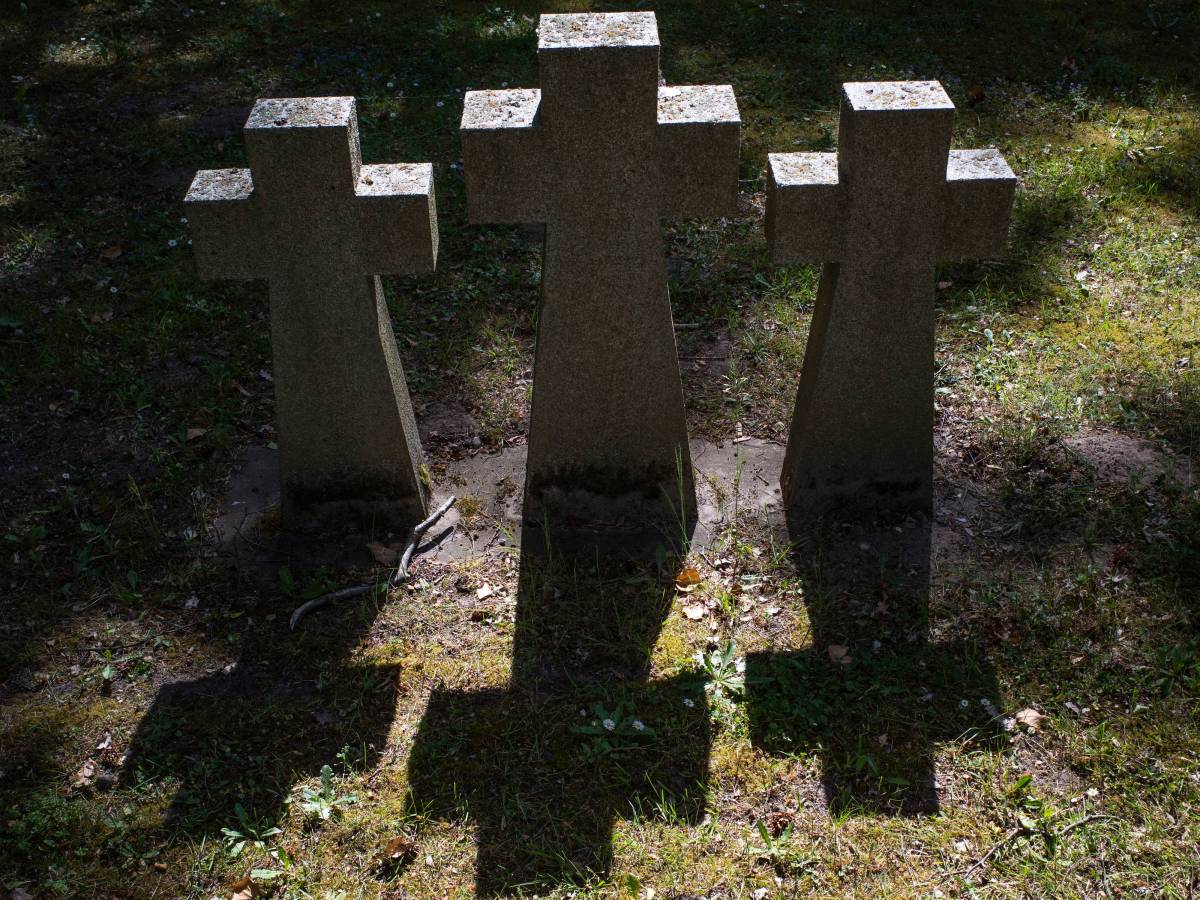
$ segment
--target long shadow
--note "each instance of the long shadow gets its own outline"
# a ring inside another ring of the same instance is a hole
[[[261,831],[278,821],[294,783],[317,774],[323,766],[363,768],[373,765],[384,748],[394,714],[401,666],[356,665],[348,660],[351,652],[371,626],[376,608],[365,604],[337,615],[314,616],[301,632],[288,632],[285,617],[251,636],[237,663],[200,679],[164,685],[136,729],[120,776],[123,786],[173,790],[165,825],[197,836],[228,827],[252,837],[246,829]]]
[[[483,896],[549,891],[606,877],[611,867],[613,822],[619,815],[654,818],[696,825],[704,814],[710,738],[709,719],[702,686],[693,678],[650,679],[650,656],[672,602],[667,578],[650,574],[646,565],[618,555],[546,558],[526,553],[522,554],[511,679],[507,688],[472,691],[434,689],[414,742],[408,768],[412,810],[424,819],[474,820],[478,842],[475,891]]]
[[[969,642],[939,642],[931,630],[929,617],[931,518],[922,513],[892,519],[809,522],[794,517],[788,524],[795,564],[802,579],[812,634],[812,648],[801,652],[748,654],[746,669],[747,698],[752,743],[770,754],[819,756],[827,807],[832,814],[923,815],[939,810],[939,792],[933,755],[939,742],[987,743],[1001,739],[1002,730],[997,719],[998,687],[994,673],[980,651]]]

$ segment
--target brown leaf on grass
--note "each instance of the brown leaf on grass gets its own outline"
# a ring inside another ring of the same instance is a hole
[[[89,322],[93,324],[101,324],[106,323],[112,320],[114,314],[112,309],[107,309],[102,311],[91,313],[88,317]]]
[[[1033,707],[1020,710],[1014,716],[1016,722],[1034,732],[1040,731],[1041,724],[1045,716]]]
[[[705,616],[706,612],[706,608],[703,604],[697,603],[695,604],[685,605],[683,608],[684,615],[690,620],[694,621],[699,620]]]
[[[693,588],[700,583],[702,579],[700,574],[697,569],[689,567],[682,570],[677,576],[675,580],[676,586],[681,590]]]
[[[969,107],[973,107],[983,102],[986,98],[985,91],[981,85],[976,84],[969,88],[967,94],[967,102]]]
[[[233,883],[229,886],[230,894],[230,900],[252,900],[254,893],[254,887],[251,876],[248,875],[243,878]]]
[[[208,429],[203,427],[193,426],[187,429],[186,434],[186,441],[192,441],[204,435]]]
[[[381,565],[391,565],[395,563],[399,556],[399,552],[392,547],[378,542],[367,543],[367,547],[374,559]]]
[[[846,645],[832,644],[827,647],[828,655],[832,662],[843,665],[848,665],[852,662],[852,658],[848,654],[848,648]]]
[[[417,850],[417,844],[411,837],[402,834],[392,839],[385,847],[382,854],[382,860],[386,862],[398,862],[413,857]]]
[[[118,258],[122,255],[123,251],[122,247],[118,244],[114,244],[103,248],[100,252],[100,257],[105,260],[114,260]]]

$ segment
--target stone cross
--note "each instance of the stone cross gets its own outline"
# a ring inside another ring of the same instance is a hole
[[[732,215],[736,210],[740,118],[731,86],[660,86],[657,22],[652,12],[546,15],[540,18],[538,53],[541,89],[468,92],[461,124],[469,217],[472,223],[544,223],[546,227],[526,483],[525,519],[528,525],[561,513],[583,519],[610,519],[623,516],[659,518],[665,499],[678,516],[681,495],[686,514],[694,516],[695,502],[682,392],[667,285],[660,220],[665,217]]]
[[[285,520],[294,525],[311,515],[366,514],[373,522],[417,520],[425,510],[426,494],[419,472],[420,447],[406,384],[378,274],[433,271],[438,250],[432,167],[428,164],[362,165],[355,102],[351,97],[259,100],[255,105],[243,130],[251,168],[198,171],[185,199],[200,273],[205,278],[266,279],[269,286],[277,421]]]
[[[774,262],[824,262],[781,480],[787,506],[816,514],[840,501],[861,507],[879,506],[932,508],[934,397],[934,288],[938,263],[994,257],[1004,253],[1016,178],[997,150],[950,150],[954,106],[938,82],[876,82],[843,85],[838,153],[770,154],[766,231]]]

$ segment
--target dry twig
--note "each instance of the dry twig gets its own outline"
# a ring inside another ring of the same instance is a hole
[[[307,602],[296,609],[290,618],[290,627],[294,630],[299,622],[308,614],[335,601],[363,595],[379,588],[389,590],[408,580],[409,575],[408,568],[414,553],[424,533],[442,517],[456,501],[456,497],[452,495],[427,518],[414,526],[407,544],[401,556],[396,570],[388,580],[382,583],[354,586],[328,593]]]

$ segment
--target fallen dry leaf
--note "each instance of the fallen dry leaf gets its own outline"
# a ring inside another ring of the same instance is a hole
[[[493,595],[496,592],[492,586],[485,584],[476,591],[477,600],[483,600]]]
[[[696,621],[704,617],[706,613],[706,607],[702,604],[697,603],[684,606],[683,609],[684,615],[690,620]]]
[[[391,546],[376,542],[367,543],[367,547],[373,557],[380,565],[391,565],[395,563],[399,556],[399,552]]]
[[[208,429],[204,427],[194,426],[188,428],[186,432],[186,441],[192,441],[204,435]]]
[[[676,577],[675,582],[678,588],[683,589],[691,588],[699,584],[702,580],[699,572],[694,568],[689,567],[682,570]]]
[[[112,737],[111,733],[106,733],[103,739],[96,745],[95,749],[99,751],[109,750],[112,746]]]
[[[254,893],[252,878],[248,875],[230,885],[229,889],[231,893],[230,900],[252,900]]]
[[[1046,717],[1035,708],[1029,707],[1021,710],[1016,713],[1014,718],[1017,723],[1035,732],[1040,731],[1041,722]]]
[[[844,665],[850,664],[852,660],[848,653],[848,648],[846,645],[832,644],[827,647],[828,655],[832,662]]]
[[[102,259],[109,260],[113,260],[120,257],[123,252],[122,246],[115,244],[106,247],[101,250],[99,255]]]
[[[101,311],[92,313],[87,317],[92,324],[99,324],[106,323],[112,320],[114,314],[112,309],[108,309]]]
[[[399,835],[391,840],[386,846],[382,855],[384,860],[390,862],[403,860],[415,855],[417,848],[416,842],[410,837],[406,835]]]
[[[94,760],[88,759],[76,772],[72,782],[72,786],[77,789],[86,789],[91,787],[95,780],[97,767]]]

